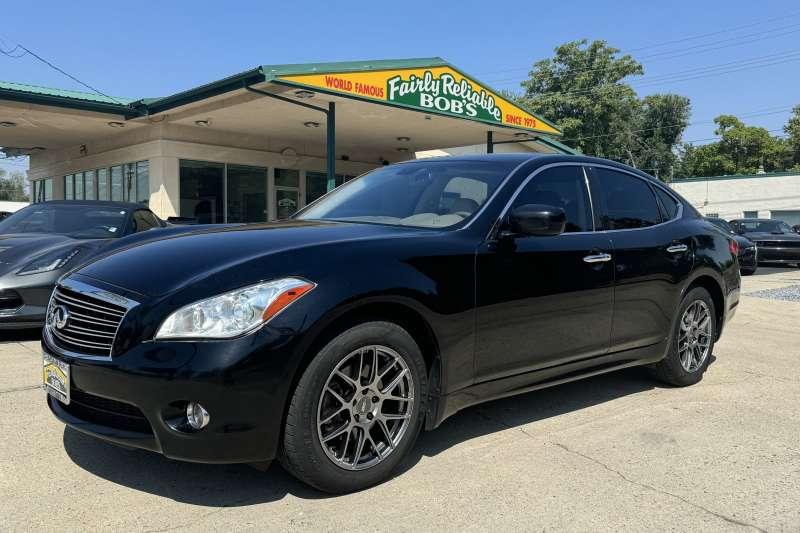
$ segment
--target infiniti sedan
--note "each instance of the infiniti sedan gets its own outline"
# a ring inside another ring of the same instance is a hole
[[[282,222],[198,231],[144,242],[92,261],[61,279],[52,296],[42,342],[48,407],[64,424],[101,439],[182,460],[212,463],[280,462],[293,475],[320,490],[337,493],[359,490],[389,478],[413,447],[420,430],[433,430],[455,412],[477,403],[637,365],[647,366],[656,378],[678,387],[700,382],[710,362],[714,345],[738,305],[740,280],[736,241],[706,222],[690,204],[653,177],[614,162],[581,156],[509,154],[420,160],[379,168],[347,183]]]

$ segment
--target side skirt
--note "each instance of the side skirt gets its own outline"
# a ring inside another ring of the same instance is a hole
[[[630,367],[651,364],[661,360],[666,353],[668,343],[666,339],[659,343],[645,347],[628,350],[590,359],[556,366],[540,370],[480,383],[438,398],[436,408],[430,410],[425,427],[426,431],[435,429],[446,419],[461,410],[470,406],[485,402],[554,386]]]

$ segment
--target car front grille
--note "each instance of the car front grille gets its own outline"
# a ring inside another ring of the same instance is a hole
[[[21,296],[14,290],[7,289],[5,290],[0,290],[0,310],[14,310],[22,306],[23,302]]]
[[[98,356],[110,356],[117,330],[127,311],[126,307],[59,285],[54,290],[48,311],[47,328],[57,345],[68,350],[82,354]],[[64,324],[58,324],[53,314],[59,306],[63,315],[65,309],[67,318]]]
[[[756,244],[760,247],[775,248],[800,248],[800,240],[794,241],[779,241],[759,240]]]

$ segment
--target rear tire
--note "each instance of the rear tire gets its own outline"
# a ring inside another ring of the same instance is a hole
[[[657,379],[674,386],[688,386],[700,381],[710,362],[717,333],[717,323],[714,303],[708,291],[701,287],[695,287],[685,295],[678,309],[678,315],[672,330],[666,356],[652,367],[653,373]]]
[[[394,323],[377,321],[360,324],[344,331],[321,349],[300,378],[289,405],[279,460],[286,470],[302,481],[322,491],[333,493],[348,493],[366,488],[388,479],[412,448],[419,433],[427,406],[427,370],[420,349],[408,332]]]

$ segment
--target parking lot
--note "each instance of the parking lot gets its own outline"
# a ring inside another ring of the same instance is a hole
[[[800,521],[800,301],[791,301],[800,285],[800,269],[760,269],[756,276],[744,277],[741,308],[715,349],[715,358],[701,384],[687,389],[662,388],[638,368],[470,408],[449,419],[438,430],[423,435],[402,472],[385,484],[354,495],[331,497],[314,491],[291,478],[276,463],[265,473],[244,465],[203,465],[175,462],[147,452],[124,450],[64,428],[46,409],[41,388],[40,352],[36,332],[3,335],[0,351],[0,530],[231,530],[254,529],[285,530],[600,530],[737,530],[798,531]]]

